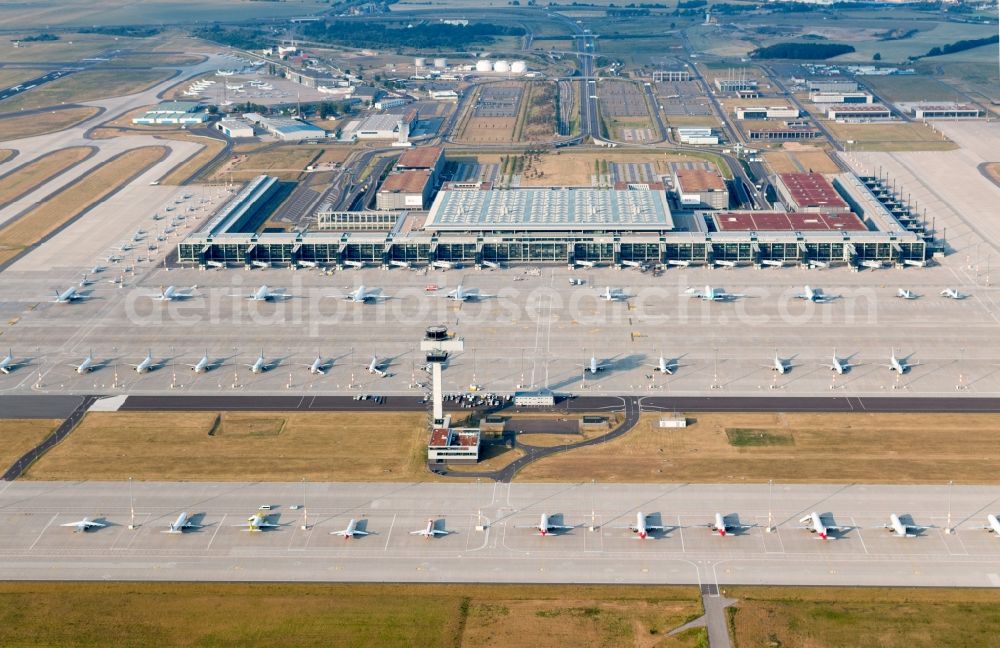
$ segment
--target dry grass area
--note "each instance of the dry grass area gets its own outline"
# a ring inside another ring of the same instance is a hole
[[[422,413],[309,413],[122,412],[88,414],[71,436],[33,465],[26,476],[31,479],[124,479],[130,476],[146,480],[226,480],[295,481],[306,478],[312,481],[412,481],[432,478],[426,470],[426,415]]]
[[[162,139],[194,142],[204,145],[203,149],[175,169],[161,181],[161,185],[179,185],[189,180],[205,165],[215,158],[225,147],[225,142],[215,138],[196,135],[188,132],[175,132],[165,135],[158,135]]]
[[[544,141],[549,141],[556,137],[555,106],[557,86],[554,82],[533,82],[526,85],[524,102],[525,106],[521,116],[521,121],[518,131],[518,139],[525,142]]]
[[[695,423],[684,429],[658,429],[659,414],[646,413],[632,431],[612,442],[562,453],[527,466],[517,477],[526,481],[567,481],[587,474],[600,481],[658,481],[710,483],[781,481],[791,483],[823,482],[840,483],[940,483],[952,480],[968,483],[997,483],[1000,478],[1000,452],[995,442],[1000,416],[989,414],[867,414],[700,413],[688,418]],[[730,445],[727,429],[793,437],[790,445]],[[816,473],[814,466],[836,466],[836,470]]]
[[[768,151],[763,154],[766,162],[773,172],[778,173],[812,172],[821,173],[838,173],[839,169],[836,164],[824,150],[804,147],[798,148],[790,147],[787,142],[781,151]]]
[[[698,646],[697,635],[669,638],[662,635],[702,611],[696,587],[635,586],[457,585],[170,583],[0,583],[0,644],[7,646],[107,646],[112,635],[116,646],[147,646],[163,643],[166,636],[172,646],[214,646],[265,645],[277,648],[319,646],[373,646],[388,647],[431,646],[535,648],[539,645],[625,646],[678,648]]]
[[[450,472],[473,472],[494,471],[502,469],[512,462],[523,456],[525,452],[519,449],[512,449],[506,446],[497,444],[481,445],[480,454],[480,461],[476,464],[449,464],[447,467]]]
[[[7,88],[43,75],[46,72],[40,69],[28,68],[6,68],[0,68],[0,87]],[[0,106],[4,106],[1,102]]]
[[[166,152],[165,147],[143,147],[132,150],[113,158],[80,178],[48,200],[35,207],[13,222],[0,229],[0,264],[10,260],[26,248],[36,243],[115,191],[125,184],[133,177],[161,159]]]
[[[695,156],[641,152],[631,153],[627,151],[571,152],[558,151],[540,156],[532,164],[532,173],[522,175],[521,186],[592,186],[592,178],[596,173],[595,162],[603,160],[608,162],[640,164],[651,163],[656,174],[669,174],[669,162],[697,161],[701,159]]]
[[[995,182],[1000,183],[1000,163],[995,162],[993,163],[988,163],[985,168],[987,173]]]
[[[478,94],[474,101],[470,101],[465,114],[459,119],[459,125],[456,129],[455,141],[470,144],[484,144],[509,143],[514,141],[515,133],[519,119],[525,111],[527,86],[522,92],[517,114],[510,117],[477,117],[474,110],[482,95],[484,88],[501,88],[523,86],[520,82],[493,84],[486,86],[479,86],[476,91]]]
[[[0,472],[4,471],[18,459],[48,436],[61,424],[61,420],[33,419],[5,419],[0,422]]]
[[[0,103],[0,107],[5,112],[54,106],[66,103],[77,103],[105,98],[124,96],[145,90],[166,78],[171,73],[166,70],[140,69],[99,69],[74,73],[22,93]]]
[[[6,162],[10,159],[15,155],[15,151],[10,149],[0,149],[0,163]]]
[[[95,150],[91,147],[72,147],[52,152],[19,167],[10,173],[0,177],[0,207],[14,201],[53,177],[87,158]]]
[[[837,139],[846,144],[849,141],[854,141],[848,146],[853,150],[876,151],[931,151],[952,150],[959,147],[926,124],[915,122],[859,123],[839,123],[826,120],[825,125]]]
[[[663,118],[667,126],[676,127],[711,127],[718,128],[720,124],[719,120],[713,115],[666,115]]]
[[[797,588],[785,587],[765,588],[728,587],[726,595],[740,600],[729,610],[731,634],[735,648],[751,648],[761,646],[794,646],[798,648],[824,648],[831,646],[846,648],[928,648],[942,646],[994,646],[1000,629],[1000,591],[995,589],[869,588]]]
[[[285,145],[263,144],[254,144],[241,147],[232,157],[217,168],[211,177],[210,181],[232,180],[241,182],[250,180],[257,176],[265,173],[286,180],[298,180],[307,167],[328,149],[319,145],[289,144]]]
[[[98,114],[99,109],[92,107],[73,107],[13,116],[0,116],[0,141],[6,141],[20,139],[64,130],[74,126]]]

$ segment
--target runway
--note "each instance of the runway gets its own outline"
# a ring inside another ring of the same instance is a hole
[[[477,484],[134,483],[135,530],[130,530],[130,488],[123,483],[17,482],[6,483],[0,495],[4,532],[0,538],[0,566],[9,580],[90,580],[609,583],[666,583],[724,587],[735,584],[1000,587],[1000,539],[978,528],[1000,505],[1000,487],[946,486],[774,485],[772,497],[766,484],[725,485]],[[814,510],[828,516],[833,524],[851,527],[835,540],[822,541],[799,527],[798,519]],[[880,528],[892,511],[916,525],[934,525],[914,538],[897,538]],[[624,526],[635,520],[637,509],[649,515],[650,523],[668,526],[668,533],[640,541]],[[244,530],[246,517],[266,503],[278,529],[254,534]],[[748,529],[722,538],[705,527],[717,511]],[[543,537],[530,527],[543,512],[573,529]],[[202,527],[180,535],[160,533],[183,511]],[[84,534],[59,526],[88,516],[110,526]],[[352,517],[372,535],[349,541],[329,533],[344,528]],[[430,518],[452,534],[428,541],[409,532],[424,528]],[[957,532],[946,535],[949,513]],[[769,516],[778,530],[767,534]],[[300,529],[306,516],[310,529]]]

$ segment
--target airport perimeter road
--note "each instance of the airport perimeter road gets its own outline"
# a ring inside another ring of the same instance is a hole
[[[712,590],[734,584],[1000,587],[1000,540],[978,528],[998,505],[1000,487],[933,487],[840,485],[776,485],[770,498],[767,484],[714,485],[486,484],[368,483],[133,483],[136,529],[130,530],[130,489],[121,482],[16,482],[7,483],[0,493],[4,532],[0,540],[0,567],[11,580],[82,580],[631,583],[699,584]],[[799,518],[813,511],[823,514],[829,523],[851,528],[825,542],[799,527]],[[881,527],[891,512],[920,526],[934,526],[910,538],[896,538]],[[668,532],[640,541],[627,528],[640,510]],[[264,504],[271,506],[270,519],[281,526],[271,532],[246,532],[246,518]],[[748,528],[722,537],[705,527],[717,512]],[[532,527],[543,513],[573,529],[542,537]],[[180,535],[163,533],[182,511],[202,527]],[[60,525],[86,517],[110,524],[105,528],[82,534]],[[346,527],[352,517],[372,535],[349,541],[329,533]],[[452,534],[430,541],[409,533],[425,526],[429,518]],[[945,534],[949,510],[957,532]],[[777,530],[767,534],[769,516]]]

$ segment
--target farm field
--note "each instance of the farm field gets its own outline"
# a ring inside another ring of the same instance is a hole
[[[445,646],[476,648],[483,646],[535,647],[542,635],[556,642],[594,646],[653,645],[664,648],[694,648],[704,644],[704,630],[667,638],[665,633],[702,613],[697,587],[609,586],[456,585],[165,583],[0,583],[0,643],[9,646],[44,645],[107,646],[109,636],[116,635],[115,645],[131,647],[160,644],[165,636],[176,636],[169,643],[182,646],[262,645],[286,647],[379,645],[384,647]]]
[[[847,482],[912,484],[957,482],[974,483],[997,483],[1000,472],[1000,454],[983,450],[992,447],[991,436],[1000,421],[996,415],[878,414],[697,414],[688,428],[668,431],[657,428],[658,415],[646,414],[632,431],[608,444],[574,450],[534,462],[518,474],[519,481],[563,481],[587,474],[600,481],[730,483],[735,482]],[[790,444],[772,445],[754,443],[755,438],[768,439],[774,437],[790,437]],[[838,470],[827,474],[815,472],[815,465],[836,465]],[[888,462],[893,470],[884,470]]]
[[[997,590],[916,588],[757,588],[728,587],[725,596],[739,599],[737,604],[728,609],[733,648],[749,648],[759,646],[779,646],[865,648],[876,645],[882,648],[929,648],[939,646],[970,646],[990,644],[1000,630],[1000,616],[996,612],[1000,594]]]
[[[95,149],[88,147],[72,147],[49,153],[15,169],[0,178],[0,206],[5,205],[12,202],[51,178],[89,157]]]
[[[128,151],[108,161],[72,183],[54,196],[0,229],[0,264],[8,261],[56,230],[128,182],[130,178],[141,172],[162,158],[166,151],[164,147],[144,147]]]
[[[99,108],[81,106],[65,108],[8,116],[0,115],[0,141],[20,139],[64,130],[80,123],[98,114]]]

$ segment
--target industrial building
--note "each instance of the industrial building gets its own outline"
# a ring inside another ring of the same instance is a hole
[[[433,187],[431,170],[419,169],[396,172],[387,176],[378,190],[376,196],[376,203],[377,209],[384,210],[425,209],[428,205]]]
[[[408,150],[401,155],[394,167],[396,171],[419,170],[430,171],[432,183],[436,186],[438,183],[445,164],[445,156],[441,146],[427,146]]]
[[[865,92],[841,92],[839,93],[811,93],[808,98],[812,103],[819,104],[872,104],[874,100],[873,95]]]
[[[407,215],[406,211],[334,211],[329,204],[323,204],[317,212],[317,229],[321,231],[354,232],[387,232],[392,230],[398,222],[404,220]]]
[[[242,118],[250,123],[258,126],[282,141],[288,142],[311,141],[325,139],[328,135],[325,130],[302,120],[286,118],[275,118],[265,117],[257,113],[245,113]]]
[[[725,181],[717,172],[703,168],[683,168],[676,164],[673,168],[674,188],[678,195],[680,204],[687,208],[695,208],[702,207],[712,209],[725,209],[729,207],[729,194]]]
[[[798,118],[800,113],[798,109],[791,106],[784,106],[760,107],[737,107],[735,110],[736,117],[741,120],[757,120]]]
[[[758,91],[758,83],[755,79],[743,78],[716,78],[714,83],[717,89],[722,92]]]
[[[820,130],[808,125],[798,125],[794,126],[786,125],[785,127],[765,128],[755,128],[747,129],[746,133],[749,140],[775,140],[779,141],[788,140],[797,140],[817,138],[821,136]]]
[[[858,83],[848,79],[826,78],[810,79],[805,82],[810,93],[833,93],[854,92],[858,90]]]
[[[791,211],[816,213],[837,214],[851,211],[849,206],[821,173],[781,173],[774,177],[774,185],[782,201]]]
[[[912,116],[916,119],[974,119],[982,116],[983,112],[978,106],[953,102],[897,102],[896,107],[903,112]]]
[[[229,138],[238,138],[253,137],[255,133],[253,126],[245,120],[235,119],[224,119],[216,123],[216,128]]]
[[[197,102],[189,101],[170,101],[163,102],[139,116],[132,119],[132,123],[140,125],[193,125],[205,123],[209,120],[209,114],[200,110],[205,106]]]
[[[658,70],[653,72],[653,81],[658,83],[663,82],[686,82],[691,80],[691,74],[689,70]]]
[[[881,104],[839,104],[841,105],[829,106],[826,111],[827,117],[834,120],[842,119],[851,120],[881,120],[890,119],[892,116],[891,110]]]
[[[379,139],[396,140],[396,144],[409,146],[408,142],[410,125],[410,120],[407,116],[396,114],[375,114],[360,120],[355,120],[348,123],[344,128],[339,139],[344,141],[367,140],[375,140]]]
[[[377,110],[385,110],[406,105],[412,100],[407,97],[390,97],[381,99],[375,102],[374,107]]]
[[[714,134],[713,129],[709,128],[695,127],[679,127],[675,129],[680,143],[700,145],[715,145],[719,144],[719,140],[718,136]]]

